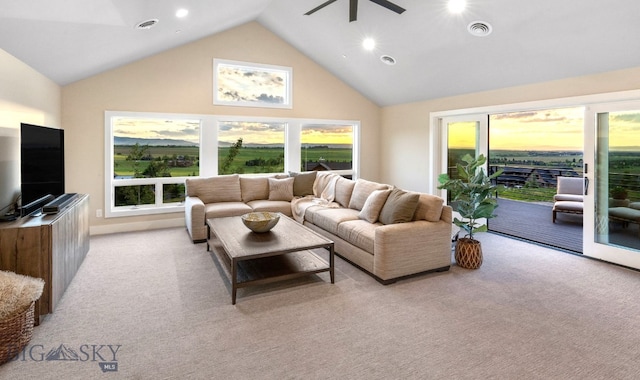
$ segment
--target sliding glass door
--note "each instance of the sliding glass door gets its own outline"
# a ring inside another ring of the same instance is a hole
[[[589,181],[585,203],[585,225],[584,254],[596,258],[640,269],[640,101],[619,103],[587,107],[585,123],[585,146],[595,147],[585,152],[585,176]]]
[[[492,231],[580,253],[583,248],[583,215],[565,213],[559,214],[557,222],[551,217],[558,182],[567,177],[572,177],[580,181],[583,170],[583,149],[584,107],[571,107],[569,108],[544,108],[502,113],[492,113],[489,117],[489,137],[490,171],[495,172],[502,169],[502,173],[495,181],[499,188],[499,207],[495,210],[498,217],[490,220],[488,227]]]
[[[488,134],[487,125],[487,114],[479,114],[477,115],[468,115],[457,117],[451,117],[443,118],[441,124],[441,132],[443,136],[441,150],[442,154],[441,159],[441,165],[439,173],[446,173],[452,178],[457,178],[457,164],[462,163],[461,158],[468,154],[472,156],[476,156],[482,153],[486,158],[488,145],[487,138]],[[450,194],[446,194],[447,204],[452,206],[455,214],[456,209],[456,205],[451,203]]]

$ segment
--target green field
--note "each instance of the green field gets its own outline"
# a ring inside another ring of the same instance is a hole
[[[570,168],[580,176],[583,171],[583,157],[582,152],[568,151],[561,152],[557,151],[531,151],[509,150],[492,150],[489,156],[490,165],[496,168],[504,167],[521,168],[548,169]],[[620,186],[626,189],[631,200],[640,200],[640,152],[626,151],[610,151],[608,157],[609,187]],[[553,196],[556,192],[555,187],[538,187],[534,186],[506,187],[499,185],[499,196],[503,198],[534,202],[553,202]],[[465,154],[476,154],[472,149],[449,149],[449,164],[450,175],[455,176],[455,164]]]
[[[267,172],[274,173],[284,172],[284,148],[264,147],[241,147],[231,166],[231,172],[242,173],[263,173]],[[170,167],[171,177],[190,176],[199,176],[199,147],[163,146],[150,146],[147,151],[148,155],[147,160],[137,161],[140,173],[148,167],[150,160],[160,160],[175,159],[181,156],[192,159],[194,164],[187,167]],[[303,161],[316,162],[320,159],[330,162],[350,162],[352,158],[352,149],[340,149],[324,147],[312,147],[307,149],[303,149],[301,153],[301,169]],[[127,160],[127,156],[131,153],[132,146],[114,146],[114,170],[116,176],[133,176],[135,161]],[[228,156],[230,148],[218,148],[218,158],[220,163]],[[255,166],[250,163],[257,163]]]
[[[187,167],[174,167],[170,168],[171,177],[192,176],[197,176],[199,173],[199,168],[197,164],[199,157],[199,147],[165,146],[150,146],[147,151],[152,159],[161,159],[164,157],[170,159],[175,159],[179,156],[193,158],[195,164]],[[131,151],[132,146],[114,146],[114,174],[118,176],[134,176],[134,166],[137,162],[127,160],[127,157]],[[140,171],[144,171],[149,164],[150,160],[137,161],[140,166]]]

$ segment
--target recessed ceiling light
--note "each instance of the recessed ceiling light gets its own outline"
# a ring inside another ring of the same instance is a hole
[[[188,10],[183,8],[176,11],[176,17],[181,18],[185,17],[187,16],[189,12]]]
[[[380,60],[384,63],[388,65],[395,65],[396,63],[396,59],[388,55],[382,55],[380,58]]]
[[[466,1],[464,0],[449,0],[448,4],[448,8],[450,12],[455,13],[461,13],[466,7]]]
[[[374,49],[375,47],[375,40],[371,38],[367,38],[365,39],[364,39],[362,44],[363,48],[370,51]]]
[[[156,25],[159,21],[158,19],[148,19],[150,20],[143,21],[137,24],[136,24],[135,28],[137,29],[146,30],[144,29],[149,29]]]
[[[483,37],[487,36],[492,33],[492,28],[490,24],[486,22],[482,21],[474,21],[469,24],[467,28],[470,34],[475,35],[473,36]]]

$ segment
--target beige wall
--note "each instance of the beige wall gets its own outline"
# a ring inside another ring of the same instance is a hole
[[[19,128],[21,122],[56,128],[61,128],[61,90],[58,85],[0,48],[0,127],[11,128]]]
[[[61,128],[61,90],[59,86],[0,48],[0,209],[10,203],[20,192],[19,163],[20,156],[19,141],[19,129],[21,123],[26,123],[57,128]],[[9,210],[1,210],[5,212]]]
[[[437,174],[429,171],[429,133],[430,113],[450,110],[465,109],[564,98],[640,89],[640,67],[631,69],[623,70],[594,75],[483,92],[387,107],[382,109],[382,126],[380,140],[384,142],[382,146],[382,158],[380,172],[381,180],[387,183],[391,183],[403,188],[418,191],[429,191],[428,184]]]
[[[91,194],[91,222],[93,234],[120,230],[153,228],[174,223],[184,217],[179,214],[104,219],[95,217],[96,209],[104,209],[104,110],[253,116],[360,120],[361,124],[361,177],[379,181],[379,148],[380,108],[256,22],[252,22],[230,30],[63,87],[62,92],[62,122],[67,133],[67,191]],[[286,66],[293,67],[293,110],[278,109],[213,106],[212,102],[213,58]]]

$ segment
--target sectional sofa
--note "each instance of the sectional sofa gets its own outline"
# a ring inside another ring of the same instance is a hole
[[[444,203],[442,198],[429,194],[405,191],[396,187],[363,179],[351,180],[330,172],[303,172],[269,177],[241,175],[228,175],[206,178],[191,178],[186,181],[185,220],[188,233],[194,243],[206,241],[206,219],[218,217],[237,216],[254,211],[272,211],[284,214],[334,241],[336,254],[369,273],[379,281],[386,284],[394,282],[401,278],[424,272],[448,270],[451,264],[451,245],[452,209]]]

